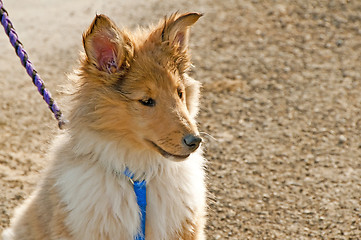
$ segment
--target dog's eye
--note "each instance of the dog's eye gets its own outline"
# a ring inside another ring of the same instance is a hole
[[[150,98],[143,100],[139,100],[140,103],[145,106],[151,107],[155,106],[155,100],[151,98]]]
[[[183,91],[179,89],[178,90],[178,95],[181,100],[183,97]]]

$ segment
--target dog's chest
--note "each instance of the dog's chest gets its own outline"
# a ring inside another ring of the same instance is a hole
[[[131,183],[124,176],[117,179],[112,176],[106,176],[98,169],[84,169],[80,165],[63,176],[61,181],[62,189],[63,201],[67,202],[69,214],[66,221],[71,230],[79,234],[78,239],[132,239],[137,232],[140,223],[139,208],[136,202],[136,197]],[[197,210],[197,206],[201,205],[204,198],[204,191],[202,167],[195,165],[191,168],[185,164],[184,166],[171,171],[166,172],[153,178],[147,184],[147,198],[146,239],[173,239],[176,234],[178,234],[186,228],[191,228],[193,220],[194,214]]]
[[[193,184],[187,180],[180,178],[175,178],[164,181],[157,179],[149,183],[147,197],[148,206],[147,204],[146,235],[151,239],[175,239],[174,236],[187,228],[191,228],[194,220],[194,213],[197,209],[197,192],[195,192],[197,188],[193,186]]]

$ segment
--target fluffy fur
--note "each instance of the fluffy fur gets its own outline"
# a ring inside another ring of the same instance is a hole
[[[188,42],[189,29],[201,15],[197,13],[187,13],[182,15],[175,14],[163,20],[156,26],[130,33],[126,30],[119,30],[109,18],[103,15],[97,15],[90,27],[83,35],[85,53],[81,58],[81,66],[77,73],[78,89],[74,95],[68,129],[55,140],[53,147],[50,165],[37,189],[16,212],[9,229],[3,232],[3,240],[60,240],[96,239],[108,240],[121,239],[132,240],[139,230],[139,212],[132,186],[126,176],[122,174],[127,166],[138,179],[147,179],[147,199],[146,240],[204,239],[205,207],[204,160],[197,144],[190,146],[184,144],[184,135],[198,136],[198,132],[195,120],[198,109],[199,83],[191,78],[186,73],[190,65]]]

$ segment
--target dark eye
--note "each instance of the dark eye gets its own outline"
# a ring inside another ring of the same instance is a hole
[[[145,106],[151,107],[155,106],[155,100],[151,98],[150,98],[143,100],[139,100],[140,103]]]
[[[183,91],[179,89],[178,90],[178,95],[181,100],[183,97]]]

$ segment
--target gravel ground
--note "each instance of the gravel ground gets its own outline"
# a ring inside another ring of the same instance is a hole
[[[208,160],[209,218],[206,231],[209,239],[361,239],[361,5],[361,1],[321,0],[317,1],[291,0],[233,0],[222,1],[202,0],[186,1],[134,0],[130,2],[105,0],[101,1],[53,1],[41,0],[34,2],[18,0],[4,3],[34,65],[62,107],[63,94],[60,87],[66,83],[66,73],[70,73],[76,64],[77,55],[81,48],[81,33],[90,24],[95,12],[107,14],[122,26],[146,25],[176,10],[205,12],[205,16],[192,28],[191,43],[194,66],[191,75],[203,83],[203,95],[199,120],[201,129],[204,133],[206,156]],[[5,35],[0,30],[0,89],[0,230],[8,225],[15,206],[19,205],[31,192],[47,162],[46,155],[51,140],[57,132],[56,123],[20,64]]]

